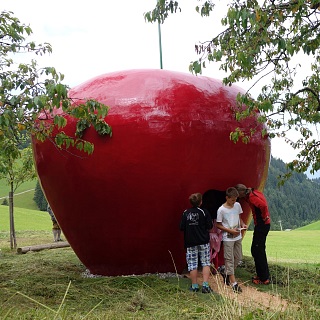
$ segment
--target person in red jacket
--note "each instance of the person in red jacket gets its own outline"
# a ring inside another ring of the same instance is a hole
[[[238,190],[240,199],[244,199],[249,205],[252,211],[254,222],[254,230],[251,248],[251,253],[254,259],[256,271],[257,275],[251,279],[254,284],[264,284],[266,285],[270,283],[270,277],[269,270],[266,253],[266,239],[270,229],[270,215],[267,201],[263,193],[259,191],[252,188],[248,188],[243,184],[238,184],[234,187]]]

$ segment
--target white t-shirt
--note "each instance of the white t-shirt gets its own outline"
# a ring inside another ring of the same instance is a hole
[[[223,226],[227,228],[232,229],[240,228],[240,214],[243,212],[240,203],[236,202],[235,202],[233,207],[232,208],[228,208],[224,207],[224,205],[220,206],[217,212],[217,217],[216,221],[221,222]],[[228,237],[229,233],[224,231],[223,233],[223,237],[222,241],[234,241],[238,240],[242,238],[241,231],[239,235],[240,236],[232,237]]]

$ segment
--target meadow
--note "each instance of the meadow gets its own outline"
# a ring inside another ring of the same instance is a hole
[[[286,300],[288,305],[285,309],[263,307],[255,303],[256,294],[252,294],[249,303],[243,303],[240,295],[232,294],[228,296],[216,293],[205,295],[200,293],[194,294],[187,291],[191,281],[183,275],[153,275],[106,277],[91,276],[71,248],[44,250],[21,255],[10,249],[8,225],[8,206],[0,206],[0,319],[214,319],[246,320],[253,319],[319,319],[320,305],[320,255],[319,244],[315,244],[320,236],[319,224],[287,232],[271,232],[267,244],[267,249],[273,281],[272,285],[260,287],[252,285],[250,280],[255,268],[250,254],[250,244],[252,233],[248,232],[243,241],[244,256],[243,265],[237,269],[237,277],[246,287],[261,291],[270,299],[280,297]],[[15,222],[18,247],[52,242],[51,223],[48,213],[29,209],[15,208]]]
[[[269,262],[281,263],[320,265],[320,222],[310,225],[310,230],[306,227],[288,231],[270,231],[267,238],[266,249]],[[247,256],[251,256],[250,249],[253,231],[248,231],[243,240],[243,254]],[[313,229],[316,225],[318,229]]]
[[[18,187],[14,194],[14,206],[18,208],[25,208],[29,209],[36,210],[38,209],[36,203],[33,201],[34,191],[36,184],[36,180],[31,180],[33,181],[28,181],[22,184],[22,185]],[[5,183],[4,179],[0,180],[0,205],[1,203],[2,205],[4,198],[8,198],[9,190],[9,186]]]

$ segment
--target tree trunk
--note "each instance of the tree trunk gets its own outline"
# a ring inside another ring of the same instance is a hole
[[[9,193],[9,212],[10,230],[10,245],[11,249],[13,249],[17,247],[15,231],[14,222],[14,216],[13,199],[13,192],[11,187],[11,191]]]
[[[46,249],[53,249],[57,248],[70,247],[70,245],[68,242],[64,241],[65,242],[57,242],[48,244],[44,244],[38,245],[21,247],[17,249],[17,253],[20,254],[24,254],[30,251],[40,251]]]

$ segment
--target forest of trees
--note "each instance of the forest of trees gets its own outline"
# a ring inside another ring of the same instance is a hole
[[[47,210],[47,206],[48,204],[41,187],[39,181],[37,181],[36,185],[33,199],[35,202],[40,211],[45,211]]]
[[[305,174],[294,173],[290,179],[282,186],[278,186],[278,176],[283,175],[287,172],[285,163],[281,159],[277,159],[272,157],[269,169],[268,177],[264,192],[269,204],[272,222],[271,230],[280,230],[280,220],[282,225],[283,230],[288,229],[292,229],[303,226],[315,221],[320,220],[320,202],[317,201],[320,194],[320,178],[310,180]]]

